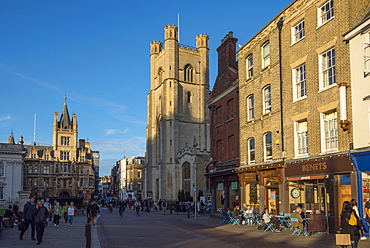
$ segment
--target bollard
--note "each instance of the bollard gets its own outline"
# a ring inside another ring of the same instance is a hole
[[[190,218],[190,210],[191,209],[187,208],[187,218]]]
[[[86,245],[86,248],[90,248],[91,246],[91,224],[87,223],[89,224],[86,224],[85,229]]]
[[[170,204],[170,214],[172,214],[172,204]]]

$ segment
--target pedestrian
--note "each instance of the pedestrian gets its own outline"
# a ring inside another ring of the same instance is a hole
[[[52,213],[50,213],[54,216],[53,219],[54,226],[58,227],[59,226],[59,222],[64,213],[63,210],[64,209],[60,206],[59,202],[56,202],[55,206],[52,209]]]
[[[36,227],[37,241],[38,241],[37,245],[40,245],[42,242],[42,240],[44,232],[49,214],[48,210],[47,209],[43,204],[42,201],[37,201],[37,203],[36,208],[35,208],[33,213],[35,221]]]
[[[70,226],[73,226],[74,216],[75,216],[77,212],[77,208],[74,206],[74,202],[70,202],[70,206],[69,204],[67,211],[68,219]]]
[[[352,208],[356,213],[359,218],[360,218],[360,216],[356,200],[354,199],[353,198],[350,202],[350,205]],[[366,240],[367,238],[363,236],[363,234],[362,229],[359,230],[360,234],[361,240]]]
[[[163,211],[163,214],[166,214],[167,203],[165,199],[163,199],[161,203],[161,207]]]
[[[350,202],[346,200],[343,204],[343,207],[342,212],[340,217],[341,217],[340,229],[342,234],[350,234],[351,241],[352,245],[353,248],[357,248],[359,240],[360,240],[360,234],[359,230],[364,228],[363,227],[362,223],[356,213],[356,212],[351,206]]]
[[[92,222],[95,227],[96,224],[96,220],[99,213],[100,215],[100,210],[94,199],[90,207],[90,210]]]
[[[67,214],[68,210],[68,206],[69,208],[68,202],[65,202],[63,208],[63,216],[65,220],[65,223],[69,222],[68,221],[68,212]]]
[[[119,214],[122,218],[123,216],[123,214],[125,210],[125,202],[121,199],[119,203]]]
[[[21,231],[21,232],[18,239],[23,240],[23,236],[24,234],[27,230],[30,224],[31,224],[31,240],[36,240],[35,237],[35,223],[33,213],[36,206],[35,202],[35,198],[31,196],[29,200],[24,206],[24,208],[22,216],[22,220],[25,224],[25,229]]]
[[[53,206],[52,206],[49,198],[46,198],[44,203],[44,207],[46,207],[46,209],[47,209],[49,213],[51,213],[51,210]],[[49,218],[49,221],[51,221],[53,216],[50,214]],[[47,222],[46,225],[47,226],[48,226]]]

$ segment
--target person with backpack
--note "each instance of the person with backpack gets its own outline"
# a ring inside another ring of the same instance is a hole
[[[364,228],[356,212],[351,206],[350,202],[346,200],[343,204],[343,208],[342,210],[341,217],[340,230],[342,234],[350,234],[350,238],[352,243],[352,248],[356,248],[358,247],[358,243],[360,239],[360,229]]]
[[[361,217],[358,209],[356,200],[354,199],[353,198],[350,202],[350,205],[352,208],[356,213],[360,220],[360,216]],[[360,231],[361,240],[366,240],[367,238],[363,236],[363,234],[362,230],[358,230]]]

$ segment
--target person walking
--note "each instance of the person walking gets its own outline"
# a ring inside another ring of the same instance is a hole
[[[340,218],[341,216],[340,230],[342,234],[350,234],[352,245],[353,248],[357,248],[359,240],[360,240],[360,235],[359,230],[364,228],[363,227],[362,223],[356,213],[356,212],[351,206],[349,201],[344,201],[343,206],[342,212]]]
[[[54,226],[58,227],[59,226],[59,222],[64,213],[63,210],[64,209],[60,206],[59,202],[56,202],[55,206],[52,209],[52,213],[49,214],[52,214],[54,216],[53,219]]]
[[[42,201],[37,201],[37,204],[35,209],[34,210],[33,214],[35,221],[36,227],[37,241],[38,241],[37,245],[40,245],[42,242],[42,240],[44,232],[49,214],[48,210],[47,209],[43,204]]]
[[[122,218],[123,216],[123,214],[125,210],[125,202],[121,199],[119,203],[119,214]]]
[[[96,224],[96,220],[99,213],[100,215],[100,211],[98,205],[97,205],[95,200],[94,200],[91,205],[90,208],[90,210],[92,222],[95,227]]]
[[[354,199],[353,198],[350,202],[350,205],[352,208],[356,213],[360,220],[360,216],[356,200]],[[363,236],[363,233],[361,228],[359,231],[361,238],[359,239],[364,240],[368,239],[367,238]]]
[[[68,210],[68,206],[69,208],[68,202],[65,202],[65,203],[62,209],[63,211],[63,216],[65,220],[65,223],[69,222],[68,221],[68,212],[67,214]]]
[[[71,227],[72,225],[73,227],[74,216],[76,215],[77,209],[74,205],[74,202],[70,202],[70,205],[68,206],[67,213],[68,217],[68,221]]]
[[[23,236],[24,234],[27,230],[30,224],[31,224],[31,240],[36,240],[35,237],[35,223],[33,213],[36,206],[35,202],[35,198],[31,196],[29,200],[24,206],[24,208],[22,216],[22,221],[25,222],[25,229],[21,231],[21,232],[18,239],[23,240]]]
[[[166,214],[167,204],[166,200],[164,198],[161,203],[161,207],[163,211],[163,214]]]

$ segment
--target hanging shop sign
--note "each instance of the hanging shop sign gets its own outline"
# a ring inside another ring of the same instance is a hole
[[[224,190],[224,188],[223,183],[218,183],[217,188],[219,190]]]

